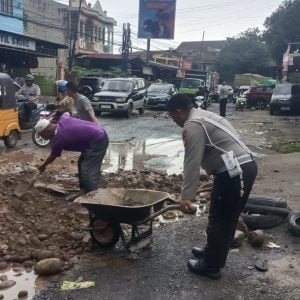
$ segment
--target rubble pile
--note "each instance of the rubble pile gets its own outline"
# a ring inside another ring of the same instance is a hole
[[[89,237],[89,233],[83,230],[89,223],[89,218],[87,214],[83,214],[79,204],[65,202],[63,196],[42,188],[33,188],[21,198],[15,197],[13,192],[17,183],[25,178],[31,178],[34,174],[30,167],[23,168],[18,166],[23,169],[0,178],[0,183],[2,187],[0,191],[0,263],[4,262],[34,266],[36,262],[51,258],[57,258],[62,262],[61,270],[69,268],[72,264],[72,258],[91,250],[92,245]],[[150,171],[120,171],[102,176],[101,187],[137,188],[150,189],[174,193],[180,193],[181,186],[183,179],[182,175],[168,175],[163,173]],[[38,179],[45,184],[57,184],[69,189],[78,189],[78,179],[65,170],[57,172],[46,172]],[[201,178],[206,185],[210,183],[210,178]]]

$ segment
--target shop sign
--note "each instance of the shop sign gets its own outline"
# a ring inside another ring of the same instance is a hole
[[[26,37],[18,36],[8,33],[1,32],[0,35],[0,45],[5,46],[16,48],[18,48],[27,50],[36,51],[36,42]]]

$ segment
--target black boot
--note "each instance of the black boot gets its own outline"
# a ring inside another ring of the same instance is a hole
[[[196,258],[201,259],[202,259],[204,254],[204,250],[203,248],[193,247],[192,249],[192,253]]]
[[[195,260],[191,259],[188,263],[188,267],[189,271],[195,274],[196,274],[208,277],[212,279],[220,279],[221,277],[220,269],[214,268],[209,267],[205,265],[202,260]]]

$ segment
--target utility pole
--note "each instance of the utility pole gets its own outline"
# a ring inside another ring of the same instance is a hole
[[[150,61],[150,44],[151,40],[149,39],[147,39],[147,61],[146,59],[147,65],[148,65]]]
[[[123,27],[122,46],[122,50],[121,48],[122,56],[122,69],[126,74],[127,76],[128,72],[128,62],[129,54],[132,53],[131,33],[130,24],[131,23],[124,24],[126,23],[123,23]]]
[[[202,54],[204,46],[205,31],[203,31],[202,39],[201,44],[199,55],[198,68],[199,71],[201,71],[200,67],[202,58]]]
[[[80,16],[82,7],[82,1],[84,0],[79,0],[78,16],[75,25],[74,22],[72,24],[72,17],[70,14],[70,46],[71,46],[69,50],[69,76],[70,76],[72,71],[74,60],[76,48],[76,44],[78,37],[80,20]],[[72,42],[72,36],[73,38],[73,45]],[[69,14],[71,13],[69,9]],[[69,7],[70,9],[70,5],[69,3]]]

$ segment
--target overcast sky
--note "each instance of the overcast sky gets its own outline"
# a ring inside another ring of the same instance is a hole
[[[278,8],[283,1],[281,0],[208,0],[204,1],[200,0],[177,0],[177,5],[175,35],[175,40],[151,40],[151,46],[152,50],[175,48],[183,41],[190,41],[201,40],[203,31],[205,31],[205,40],[222,40],[236,35],[252,27],[258,27],[262,29],[265,18]],[[131,23],[133,35],[132,36],[133,46],[139,48],[145,48],[146,40],[137,40],[138,10],[139,0],[100,0],[103,10],[107,10],[108,16],[115,18],[118,24],[115,30],[115,41],[120,43],[122,25],[125,21]],[[96,0],[87,1],[95,4]],[[68,3],[68,0],[60,0],[63,2]]]

